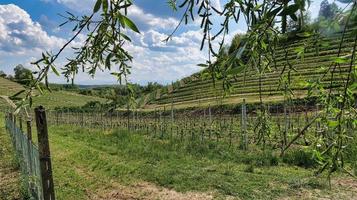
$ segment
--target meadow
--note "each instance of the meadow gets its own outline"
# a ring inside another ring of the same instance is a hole
[[[34,103],[33,107],[41,105],[49,109],[53,109],[57,107],[61,107],[65,105],[69,107],[75,107],[82,106],[89,102],[97,101],[103,103],[107,102],[107,100],[99,97],[89,96],[82,95],[71,92],[63,91],[46,91],[42,94],[35,90],[36,95],[33,100]],[[9,97],[25,89],[25,87],[15,82],[2,78],[0,78],[0,96],[5,96]],[[6,107],[4,106],[8,104],[0,97],[0,109]]]

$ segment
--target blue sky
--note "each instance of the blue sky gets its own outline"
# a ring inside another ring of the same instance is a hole
[[[201,34],[197,23],[181,27],[173,39],[168,44],[161,42],[174,28],[178,21],[180,16],[180,12],[173,12],[167,5],[167,0],[134,0],[134,6],[129,12],[130,17],[135,21],[141,31],[141,35],[132,33],[133,43],[127,46],[134,58],[132,75],[128,78],[133,82],[144,84],[150,81],[156,81],[162,83],[169,83],[191,74],[201,69],[196,65],[206,60],[206,52],[199,50]],[[51,51],[56,52],[69,37],[73,35],[71,31],[72,26],[58,27],[64,20],[59,14],[63,14],[67,11],[71,12],[77,15],[88,14],[92,9],[94,0],[1,0],[0,5],[0,70],[11,74],[15,65],[20,64],[30,67],[30,62],[36,60],[40,56],[42,51]],[[108,74],[111,72],[100,72],[94,79],[83,73],[78,75],[75,83],[84,84],[111,84],[116,83],[115,78]],[[246,28],[242,22],[234,26],[228,38],[232,38],[234,34],[244,32]],[[313,18],[317,16],[321,0],[315,0],[311,6],[310,11]],[[57,61],[56,65],[60,67],[65,61],[65,57],[71,56],[71,51],[69,50],[64,52],[61,58]],[[65,82],[64,78],[51,75],[49,81],[60,83]],[[217,7],[220,7],[227,1],[221,0],[212,0]],[[85,35],[82,35],[75,41],[74,46],[79,46]]]

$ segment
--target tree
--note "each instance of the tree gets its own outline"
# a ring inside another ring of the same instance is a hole
[[[301,17],[301,13],[298,14],[298,21],[295,21],[291,19],[288,20],[287,28],[287,32],[301,32],[306,30],[311,24],[311,16],[309,12],[303,12],[303,17]]]
[[[333,20],[339,12],[340,11],[338,7],[334,2],[330,4],[328,1],[329,0],[325,0],[321,2],[320,6],[319,15],[318,17],[327,20]]]
[[[5,78],[6,78],[7,74],[6,76],[6,73],[0,70],[0,77]]]
[[[16,82],[17,82],[24,85],[30,85],[33,79],[32,71],[24,67],[23,65],[19,64],[14,69],[15,75],[14,77]]]

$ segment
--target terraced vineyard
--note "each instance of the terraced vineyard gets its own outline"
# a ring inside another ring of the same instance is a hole
[[[63,107],[66,106],[73,107],[82,106],[88,102],[93,101],[106,102],[107,100],[102,98],[91,96],[87,96],[69,92],[63,91],[55,91],[51,92],[46,92],[45,94],[38,96],[34,98],[34,106],[41,105],[45,106],[47,108]],[[21,85],[12,81],[0,77],[0,96],[11,96],[22,90],[26,89]],[[0,108],[4,107],[7,103],[0,97]]]
[[[334,58],[338,56],[340,42],[342,36],[339,32],[324,38],[317,45],[313,37],[302,39],[294,40],[287,43],[286,52],[282,46],[277,48],[275,57],[277,62],[264,75],[261,79],[263,99],[267,102],[270,101],[279,101],[283,99],[283,93],[279,88],[280,75],[289,62],[296,70],[291,73],[291,77],[292,81],[291,88],[294,92],[294,98],[303,98],[307,92],[307,83],[315,81],[325,73],[331,65]],[[239,74],[235,79],[231,79],[232,86],[232,90],[230,94],[223,99],[222,80],[217,80],[214,88],[211,78],[205,79],[200,77],[198,73],[180,80],[177,84],[170,85],[172,92],[168,89],[150,95],[151,100],[146,107],[149,108],[174,104],[176,108],[211,105],[241,103],[243,98],[250,103],[259,101],[259,77],[256,70],[249,67],[246,71]],[[348,65],[340,65],[335,71],[333,84],[333,88],[339,88],[343,82],[347,71]],[[353,35],[349,31],[342,44],[340,56],[348,55],[353,45]],[[330,85],[331,79],[331,73],[328,73],[322,80],[326,87]],[[304,48],[304,56],[297,57],[297,49]]]

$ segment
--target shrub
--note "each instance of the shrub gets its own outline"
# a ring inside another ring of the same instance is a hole
[[[289,164],[307,168],[313,167],[317,164],[315,160],[314,161],[313,153],[311,150],[307,149],[294,149],[288,152],[287,152],[283,158],[283,162]]]
[[[269,150],[264,150],[266,151],[253,151],[245,152],[247,151],[242,151],[242,153],[237,156],[239,157],[236,158],[238,162],[241,162],[245,164],[251,164],[257,166],[275,166],[279,164],[279,158],[275,155],[274,155],[273,151]]]

